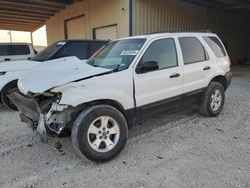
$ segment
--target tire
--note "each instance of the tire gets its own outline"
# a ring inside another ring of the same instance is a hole
[[[17,90],[17,82],[15,81],[13,81],[9,83],[2,89],[1,94],[1,100],[4,106],[11,110],[13,110],[17,111],[17,107],[13,104],[7,96],[7,95],[11,93],[12,91]]]
[[[202,115],[209,116],[214,117],[212,116],[217,116],[222,110],[224,105],[225,97],[225,93],[224,88],[220,83],[216,82],[211,82],[208,87],[204,96],[203,102],[200,104],[199,109],[199,110]],[[219,100],[220,97],[218,96],[221,96],[221,100]],[[216,92],[219,92],[219,94],[217,93],[216,95]],[[218,97],[215,97],[216,96]]]
[[[115,108],[111,106],[105,105],[97,105],[88,108],[81,113],[77,118],[74,123],[71,134],[71,138],[73,146],[80,156],[84,155],[86,157],[90,160],[97,162],[105,162],[110,160],[117,156],[125,146],[128,136],[128,128],[126,120],[122,113]],[[102,129],[107,125],[105,131]],[[112,133],[116,131],[118,133]],[[111,145],[110,141],[113,143]],[[91,133],[94,132],[94,134]]]

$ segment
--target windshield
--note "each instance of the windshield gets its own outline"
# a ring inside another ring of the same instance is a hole
[[[93,66],[111,69],[119,71],[127,69],[132,62],[146,40],[147,39],[125,39],[127,40],[115,41],[110,43],[105,46],[98,51],[92,56],[88,62],[88,64],[92,65]]]
[[[35,55],[34,57],[30,58],[30,60],[34,61],[38,61],[42,62],[48,60],[49,58],[50,57],[63,46],[67,43],[65,42],[57,42],[55,43],[54,43],[49,46],[42,51]]]

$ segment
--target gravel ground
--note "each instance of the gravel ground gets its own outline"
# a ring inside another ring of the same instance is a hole
[[[68,187],[126,187],[130,188],[137,187],[232,187],[250,188],[250,66],[235,69],[232,83],[226,94],[226,103],[223,111],[217,118],[206,118],[200,115],[195,108],[162,113],[141,122],[131,129],[127,145],[120,155],[112,161],[101,164],[94,163],[84,158],[80,158],[75,154],[69,138],[51,138],[48,144],[42,144],[36,134],[27,126],[21,123],[17,113],[6,110],[3,106],[0,106],[0,187]],[[59,150],[54,148],[54,144],[59,140],[64,146]]]

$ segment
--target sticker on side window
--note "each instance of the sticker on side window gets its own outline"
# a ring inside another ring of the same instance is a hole
[[[123,56],[134,56],[138,54],[139,50],[123,50],[120,55]]]

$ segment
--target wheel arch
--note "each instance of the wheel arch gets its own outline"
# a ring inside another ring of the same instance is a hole
[[[91,101],[86,103],[87,107],[94,106],[94,105],[98,105],[102,104],[103,105],[107,105],[111,106],[115,108],[121,112],[125,118],[128,124],[128,127],[130,127],[134,125],[135,114],[133,112],[135,111],[131,110],[125,110],[122,104],[119,102],[115,100],[109,99],[101,99],[99,100]]]
[[[227,81],[225,76],[221,75],[219,75],[215,76],[214,78],[212,78],[210,82],[217,82],[221,84],[223,87],[225,91],[227,88]]]
[[[0,91],[1,93],[3,89],[4,90],[7,86],[12,85],[12,84],[17,86],[17,84],[18,80],[16,79],[11,81],[10,81],[2,87],[1,91]]]

